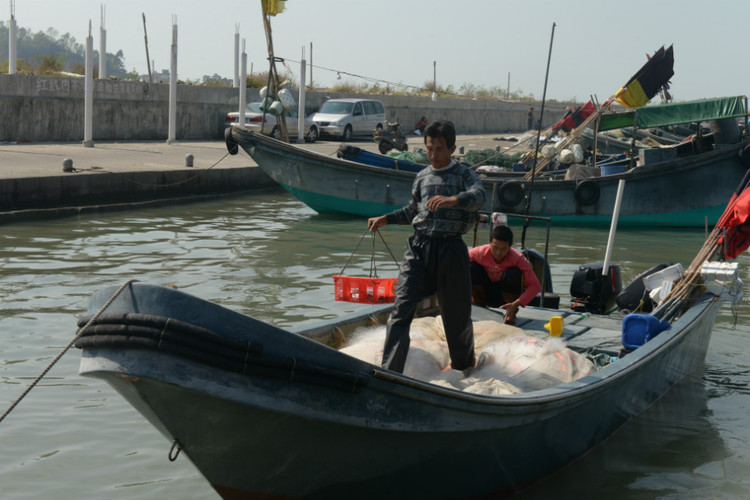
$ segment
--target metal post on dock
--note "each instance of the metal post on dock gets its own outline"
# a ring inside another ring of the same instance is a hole
[[[86,38],[85,65],[84,107],[84,136],[83,145],[86,147],[93,147],[93,88],[94,84],[93,77],[93,38],[91,34],[91,20],[89,20],[89,26],[88,37]]]
[[[14,0],[11,0],[10,5],[10,15],[9,38],[9,59],[8,74],[17,74],[17,25],[15,17],[15,4]]]
[[[171,52],[170,75],[169,102],[169,112],[168,135],[167,144],[172,144],[176,143],[176,117],[177,95],[177,20],[176,15],[173,15],[172,36]]]
[[[298,130],[297,139],[298,143],[304,143],[305,121],[305,110],[306,88],[306,63],[304,51],[304,45],[302,48],[302,58],[300,64],[300,81],[299,86],[298,109],[298,121],[297,126]]]
[[[239,107],[238,126],[245,126],[246,105],[247,106],[246,100],[247,70],[247,55],[245,49],[245,41],[243,38],[242,44],[241,65],[239,83]]]
[[[239,45],[240,41],[239,24],[235,24],[234,47],[234,72],[233,87],[238,89],[240,76],[239,69]],[[244,52],[244,46],[243,48],[243,54]]]
[[[99,79],[107,79],[106,49],[106,37],[105,20],[106,8],[103,4],[101,8],[100,41],[99,62]]]

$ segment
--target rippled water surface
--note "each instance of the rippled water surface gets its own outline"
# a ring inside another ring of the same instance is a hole
[[[69,342],[94,290],[133,279],[171,286],[283,327],[334,317],[363,306],[333,301],[331,275],[339,273],[349,260],[346,274],[368,273],[372,241],[365,237],[357,253],[352,253],[365,229],[364,220],[321,217],[286,194],[273,193],[228,198],[218,201],[1,226],[0,247],[0,411],[4,411]],[[750,498],[750,307],[746,298],[739,307],[721,307],[703,372],[676,388],[646,413],[625,426],[606,443],[557,474],[517,495],[517,499],[569,498],[665,499]],[[217,499],[217,495],[183,455],[174,463],[167,459],[170,443],[102,381],[77,376],[80,352],[74,348],[67,352],[36,388],[0,424],[0,499]],[[662,262],[679,262],[687,266],[702,244],[705,235],[699,230],[623,230],[618,232],[612,260],[620,265],[625,282],[647,268]],[[579,263],[602,260],[608,231],[553,228],[549,252],[556,294],[562,295],[561,306],[568,305],[570,278]],[[393,253],[400,259],[409,228],[388,226],[382,232]],[[395,265],[380,241],[375,261],[381,276],[395,275]],[[542,252],[541,230],[531,227],[525,244]],[[742,281],[750,284],[750,257],[740,257]],[[518,247],[522,229],[514,225]]]

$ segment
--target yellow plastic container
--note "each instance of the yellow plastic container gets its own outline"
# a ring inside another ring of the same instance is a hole
[[[564,320],[562,316],[551,316],[549,322],[544,325],[544,328],[550,332],[550,336],[556,337],[561,335],[564,328]]]

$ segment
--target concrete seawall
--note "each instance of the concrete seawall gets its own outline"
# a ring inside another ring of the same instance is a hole
[[[21,142],[82,141],[84,128],[84,78],[52,77],[1,74],[0,79],[0,142]],[[93,141],[143,141],[166,140],[168,131],[169,85],[115,80],[94,80]],[[424,115],[429,119],[449,119],[455,123],[460,134],[475,134],[526,130],[526,114],[529,107],[535,107],[535,119],[539,116],[541,104],[532,102],[446,98],[433,99],[417,96],[373,95],[369,97],[381,100],[386,105],[388,121],[399,120],[406,131]],[[237,110],[240,90],[226,87],[178,85],[176,140],[206,140],[222,138],[224,118],[227,112]],[[327,98],[357,97],[351,94],[308,92],[305,100],[307,113],[315,112]],[[569,103],[552,102],[545,105],[544,127],[552,124],[561,117]],[[259,100],[259,89],[247,89],[247,103]]]
[[[91,149],[77,143],[14,144],[0,145],[0,223],[70,215],[84,212],[128,208],[149,204],[166,204],[255,190],[282,190],[245,154],[230,157],[227,153],[224,141],[202,142],[182,142],[170,145],[160,142],[102,143]],[[64,160],[71,160],[73,171],[64,171]],[[188,154],[192,157],[192,167],[186,165]]]
[[[163,141],[141,142],[102,142],[93,147],[84,147],[80,142],[32,144],[0,144],[0,224],[118,209],[130,209],[148,205],[168,205],[255,191],[283,190],[241,149],[238,155],[228,155],[224,140],[216,141],[181,141],[170,145]],[[458,135],[457,145],[467,150],[496,148],[498,136],[494,135]],[[341,143],[336,141],[320,141],[300,146],[327,156],[334,156]],[[377,145],[372,139],[347,143],[373,152],[377,152]],[[409,140],[410,148],[423,146],[423,139],[412,136]],[[72,162],[72,169],[65,169],[67,159]]]

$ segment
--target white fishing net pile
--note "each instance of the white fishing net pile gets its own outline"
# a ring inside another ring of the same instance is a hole
[[[566,347],[564,341],[556,337],[537,338],[527,334],[520,328],[492,321],[474,321],[475,350],[478,357],[484,352],[493,360],[465,376],[463,372],[449,368],[450,358],[441,319],[429,317],[414,319],[410,332],[411,341],[404,371],[405,375],[424,381],[468,392],[487,395],[506,395],[551,387],[575,380],[593,372],[595,368],[590,360]],[[385,335],[385,326],[355,330],[347,345],[340,351],[372,364],[381,365]]]

